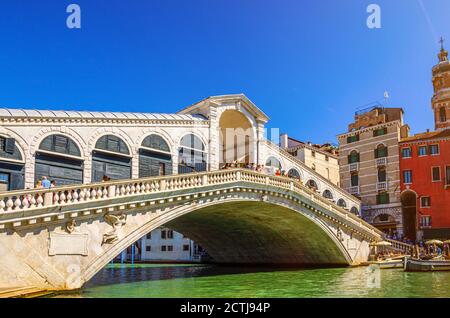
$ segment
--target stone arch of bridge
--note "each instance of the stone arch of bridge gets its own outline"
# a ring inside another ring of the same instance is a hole
[[[326,223],[310,216],[300,208],[295,210],[277,203],[242,199],[233,199],[220,201],[201,206],[191,205],[174,208],[147,222],[139,225],[83,268],[81,273],[83,282],[87,282],[99,271],[124,249],[138,240],[144,235],[161,226],[166,226],[189,237],[205,248],[216,262],[228,264],[276,264],[310,266],[314,265],[345,266],[352,263],[352,259],[342,242]]]

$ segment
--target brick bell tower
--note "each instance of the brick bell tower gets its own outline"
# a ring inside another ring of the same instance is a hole
[[[438,130],[450,129],[450,63],[448,59],[448,52],[444,48],[444,41],[441,37],[441,49],[438,55],[439,63],[432,68],[432,79],[434,90],[434,95],[432,99],[432,106],[435,117],[435,129]]]

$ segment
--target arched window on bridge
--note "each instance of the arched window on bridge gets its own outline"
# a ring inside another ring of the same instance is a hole
[[[24,188],[24,174],[25,166],[23,158],[14,138],[12,138],[5,136],[0,136],[0,192],[6,191],[19,190]]]
[[[358,216],[359,216],[359,212],[358,208],[353,206],[350,211],[352,213]]]
[[[48,136],[40,143],[39,148],[36,153],[35,174],[35,182],[42,179],[43,176],[55,181],[57,186],[83,183],[83,168],[84,159],[81,155],[80,149],[73,139],[67,136],[59,134],[54,134],[49,136]]]
[[[297,169],[293,168],[291,168],[288,172],[288,177],[300,180],[301,178],[300,174]]]
[[[307,187],[314,191],[317,191],[318,190],[318,186],[316,182],[317,181],[315,181],[311,179],[306,183],[306,185]]]
[[[331,200],[333,199],[333,196],[330,190],[329,191],[328,189],[323,192],[323,197],[328,199]]]
[[[343,208],[347,208],[345,207],[347,206],[345,200],[341,198],[341,200],[340,198],[337,202],[337,205]]]
[[[179,152],[178,173],[181,174],[194,172],[207,171],[207,154],[205,150],[205,146],[199,137],[198,137],[193,134],[189,134],[184,136],[181,140],[180,145]]]
[[[273,157],[269,157],[266,161],[265,165],[266,167],[267,172],[270,174],[275,174],[276,170],[280,170],[281,173],[282,169],[282,166],[280,162],[277,158]]]
[[[92,153],[92,182],[100,182],[106,177],[113,180],[122,179],[131,179],[131,158],[130,151],[127,145],[121,138],[114,135],[106,135],[99,138]]]
[[[165,140],[160,136],[155,134],[151,134],[144,139],[139,150],[139,178],[154,176],[168,175],[172,174],[172,155],[169,146]]]

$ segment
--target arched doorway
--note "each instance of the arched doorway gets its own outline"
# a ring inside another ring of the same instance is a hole
[[[127,144],[120,138],[113,135],[106,135],[99,138],[92,153],[92,182],[101,182],[105,176],[113,180],[124,179],[131,179],[131,156]]]
[[[23,157],[20,151],[17,146],[14,138],[10,138],[5,136],[0,136],[0,192],[6,191],[19,190],[24,188],[24,177],[25,167]]]
[[[255,163],[254,152],[254,146],[253,127],[247,117],[242,113],[236,110],[227,110],[222,113],[219,121],[221,142],[220,145],[220,165],[222,166],[227,163],[236,162],[242,164]]]
[[[83,183],[83,168],[84,159],[81,155],[81,151],[75,142],[68,136],[57,134],[52,134],[54,135],[47,136],[41,143],[36,153],[35,170],[35,183],[44,176],[51,180],[55,181],[57,186]]]
[[[346,208],[347,206],[347,205],[344,199],[340,198],[342,199],[340,199],[337,201],[337,205],[343,208]]]
[[[188,134],[181,139],[179,151],[178,173],[180,174],[205,171],[207,170],[207,154],[205,148],[205,146],[199,137],[198,137],[193,134]]]
[[[330,190],[329,191],[328,189],[323,192],[323,197],[328,199],[331,200],[333,199],[333,196]]]
[[[318,186],[316,182],[317,181],[315,181],[311,179],[306,183],[306,185],[307,187],[314,191],[317,191],[318,190]]]
[[[359,211],[357,207],[353,206],[350,211],[352,214],[359,216]]]
[[[402,211],[403,219],[403,232],[405,237],[412,240],[416,240],[417,234],[417,198],[416,194],[412,191],[405,191],[401,196]]]
[[[154,176],[168,175],[172,174],[172,157],[171,152],[169,146],[165,140],[161,136],[153,134],[146,137],[143,141],[139,150],[139,178]]]
[[[301,178],[300,174],[297,169],[293,168],[291,168],[288,172],[288,177],[295,179],[296,179],[300,180]]]

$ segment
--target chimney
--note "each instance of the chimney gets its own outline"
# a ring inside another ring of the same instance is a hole
[[[285,133],[280,135],[280,147],[283,148],[288,148],[288,134]]]

